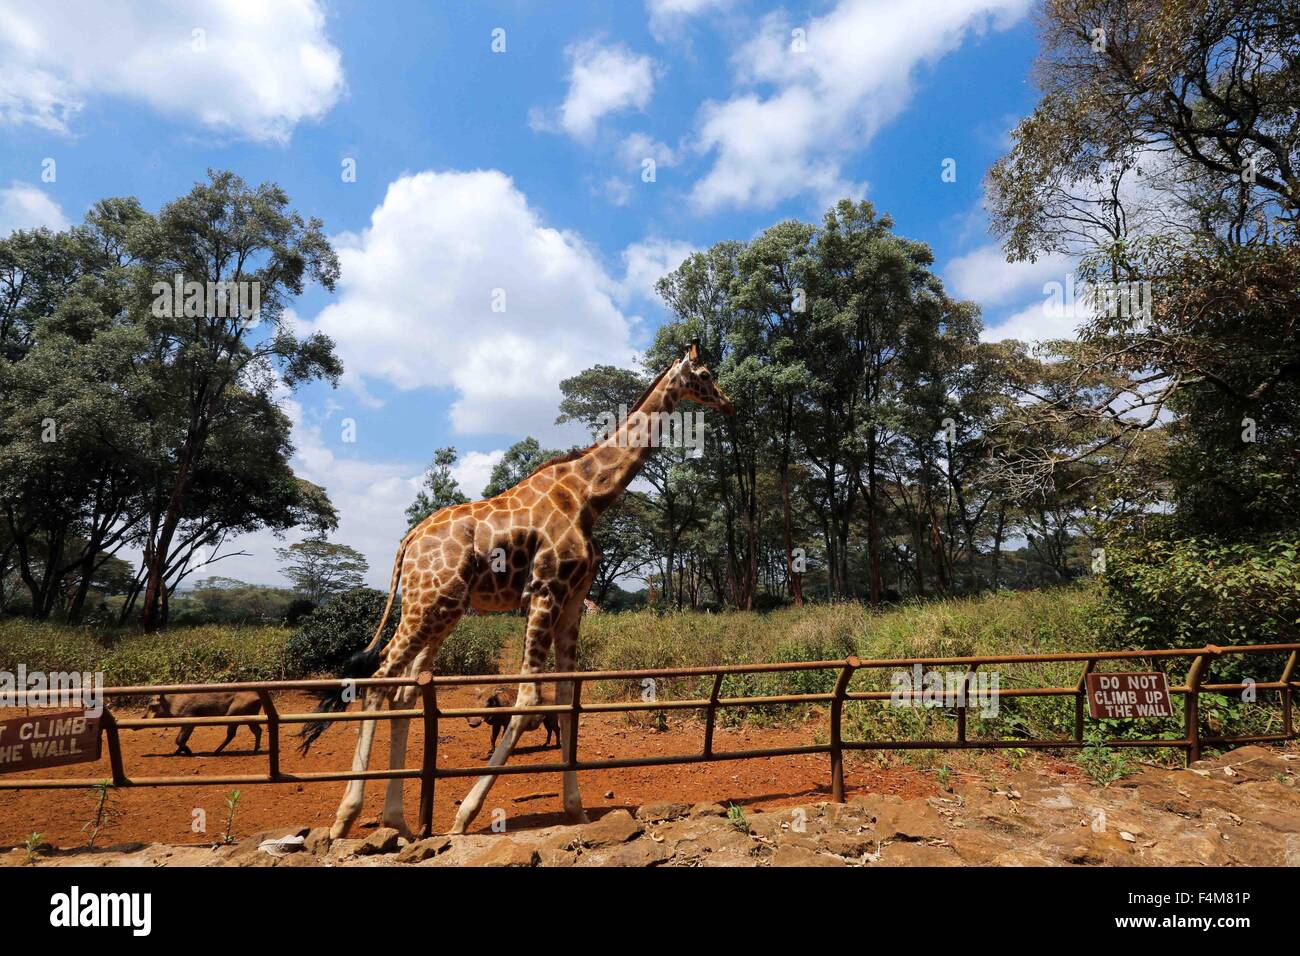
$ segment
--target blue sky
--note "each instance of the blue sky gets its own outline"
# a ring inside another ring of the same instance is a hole
[[[296,470],[327,488],[343,516],[337,539],[361,548],[372,564],[370,580],[383,588],[420,474],[436,446],[453,444],[464,455],[457,472],[466,493],[476,497],[500,451],[527,433],[559,446],[583,437],[553,427],[559,379],[600,361],[629,365],[665,317],[651,284],[693,248],[752,235],[785,217],[815,221],[839,195],[864,196],[895,217],[899,233],[930,243],[951,292],[982,304],[989,337],[1038,338],[1068,330],[1068,319],[1044,313],[1042,284],[1066,275],[1062,261],[1007,265],[988,231],[981,205],[983,175],[1036,99],[1027,75],[1036,49],[1029,0],[828,0],[788,6],[752,0],[369,3],[316,0],[32,4],[0,0],[0,231],[76,222],[99,197],[132,194],[152,209],[183,193],[212,166],[284,186],[297,210],[322,219],[340,251],[344,276],[334,296],[315,289],[295,303],[293,321],[334,335],[348,373],[339,389],[313,385],[286,400],[295,422]],[[271,535],[251,535],[231,546],[252,553],[214,565],[214,573],[279,584]],[[956,160],[955,182],[942,177],[945,159]],[[492,310],[501,289],[506,311]]]

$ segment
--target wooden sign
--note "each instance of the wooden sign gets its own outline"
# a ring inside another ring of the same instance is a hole
[[[1123,672],[1119,673],[1088,673],[1086,684],[1091,717],[1105,719],[1130,719],[1148,717],[1173,717],[1173,710],[1165,674],[1156,672]]]
[[[100,755],[100,718],[88,716],[84,709],[57,713],[28,716],[0,721],[0,773],[9,773],[98,760]]]

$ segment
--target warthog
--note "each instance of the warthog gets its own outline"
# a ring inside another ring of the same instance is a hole
[[[544,748],[551,746],[552,733],[558,746],[560,742],[558,717],[555,713],[523,715],[523,733],[544,726],[547,732]],[[478,699],[479,706],[490,708],[508,708],[515,705],[515,689],[507,686],[489,687],[481,692]],[[498,736],[508,727],[512,714],[492,714],[485,717],[473,716],[466,718],[471,727],[477,727],[486,720],[492,730],[488,758],[494,752]],[[541,698],[537,704],[548,707],[555,703],[553,689],[548,685],[539,685]]]
[[[145,718],[217,716],[245,716],[260,713],[262,709],[261,699],[256,692],[220,692],[164,695],[156,695],[148,704],[144,714]],[[195,729],[195,725],[187,725],[180,728],[176,738],[177,749],[174,755],[193,756],[186,743]],[[227,725],[227,737],[216,749],[218,755],[234,738],[240,724]],[[254,753],[259,752],[262,731],[259,725],[249,723],[248,727],[255,737]]]

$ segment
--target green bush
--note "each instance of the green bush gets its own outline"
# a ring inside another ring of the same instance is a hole
[[[1300,540],[1281,540],[1260,544],[1224,544],[1202,539],[1171,541],[1128,536],[1107,543],[1102,637],[1111,646],[1164,648],[1233,643],[1265,643],[1293,641],[1300,629]]]
[[[1283,539],[1262,543],[1227,543],[1197,538],[1177,540],[1131,533],[1107,542],[1103,595],[1098,624],[1099,644],[1109,648],[1193,648],[1207,645],[1260,644],[1296,641],[1300,626],[1300,541]],[[1242,694],[1201,696],[1201,719],[1212,732],[1229,735],[1266,732],[1276,715],[1276,693],[1268,692],[1251,699]],[[1283,655],[1225,655],[1214,660],[1203,680],[1225,683],[1276,680],[1283,664]],[[1164,666],[1172,682],[1184,680],[1191,660],[1177,660]],[[1172,730],[1180,718],[1168,721]]]
[[[337,673],[351,656],[370,643],[382,614],[388,595],[375,589],[361,588],[331,597],[301,620],[285,646],[285,670],[292,676]],[[385,644],[391,638],[400,618],[400,610],[395,599],[382,639]]]
[[[279,627],[215,625],[195,627],[173,627],[158,633],[148,634],[126,629],[101,630],[20,619],[0,620],[0,670],[14,671],[21,662],[30,670],[102,672],[109,685],[185,682],[210,682],[281,679],[286,676],[283,669],[284,649],[290,632]]]
[[[1295,641],[1300,629],[1300,541],[1282,539],[1267,543],[1221,543],[1200,539],[1174,541],[1130,535],[1107,542],[1106,565],[1099,633],[1102,645],[1115,648],[1180,648],[1219,644],[1258,644]],[[1224,657],[1216,665],[1215,678],[1234,680],[1254,673],[1265,658]]]
[[[304,618],[285,646],[284,666],[287,676],[294,677],[337,673],[352,655],[369,644],[382,615],[387,595],[374,589],[361,588],[333,597]],[[505,632],[499,627],[472,626],[477,622],[491,620],[486,618],[467,618],[443,642],[436,657],[435,670],[442,674],[470,674],[497,673]],[[384,644],[392,638],[400,618],[400,601],[395,599],[382,638]],[[521,619],[513,618],[516,628],[522,624]]]

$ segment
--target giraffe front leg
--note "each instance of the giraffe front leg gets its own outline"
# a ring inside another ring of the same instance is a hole
[[[364,779],[356,779],[348,782],[344,795],[336,813],[336,819],[330,830],[330,840],[336,840],[345,836],[361,812],[364,798]],[[352,772],[361,772],[367,770],[375,732],[376,720],[367,720],[362,722],[352,765]],[[369,688],[363,698],[363,709],[377,708],[382,700],[381,693]]]
[[[557,636],[555,650],[557,673],[577,671],[577,641],[583,603],[588,587],[579,589],[576,607],[567,607],[560,632]],[[563,783],[563,805],[566,816],[571,822],[586,823],[588,818],[583,807],[576,771],[564,771],[562,775]],[[572,712],[566,712],[559,717],[559,733],[563,760],[566,764],[574,758],[571,742],[571,724],[576,718]],[[561,704],[572,704],[575,688],[573,682],[563,681],[556,684],[556,703]]]
[[[404,779],[400,778],[390,778],[387,783],[384,805],[381,820],[383,826],[392,828],[408,840],[414,840],[414,834],[405,821],[403,802]],[[404,769],[410,719],[397,719],[390,721],[391,727],[389,765],[390,770]],[[390,707],[394,709],[406,709],[413,706],[416,695],[414,688],[404,688],[391,698]],[[418,674],[427,667],[432,655],[430,647],[426,646],[417,656],[408,671],[409,676]],[[436,746],[436,741],[426,742],[426,746]]]
[[[403,798],[404,780],[400,778],[390,778],[387,782],[383,811],[381,817],[381,825],[394,829],[407,840],[414,840],[414,835],[404,819]],[[389,769],[404,769],[410,719],[395,719],[390,722],[390,746]]]
[[[529,607],[522,674],[538,673],[543,669],[552,639],[552,634],[557,618],[557,604],[547,591],[543,590],[532,595]],[[451,830],[452,834],[463,834],[481,809],[483,802],[496,779],[496,775],[484,775],[478,779],[460,806]],[[513,715],[488,763],[488,767],[496,767],[505,763],[522,731],[525,715]],[[534,706],[540,701],[536,683],[520,683],[515,706]]]

